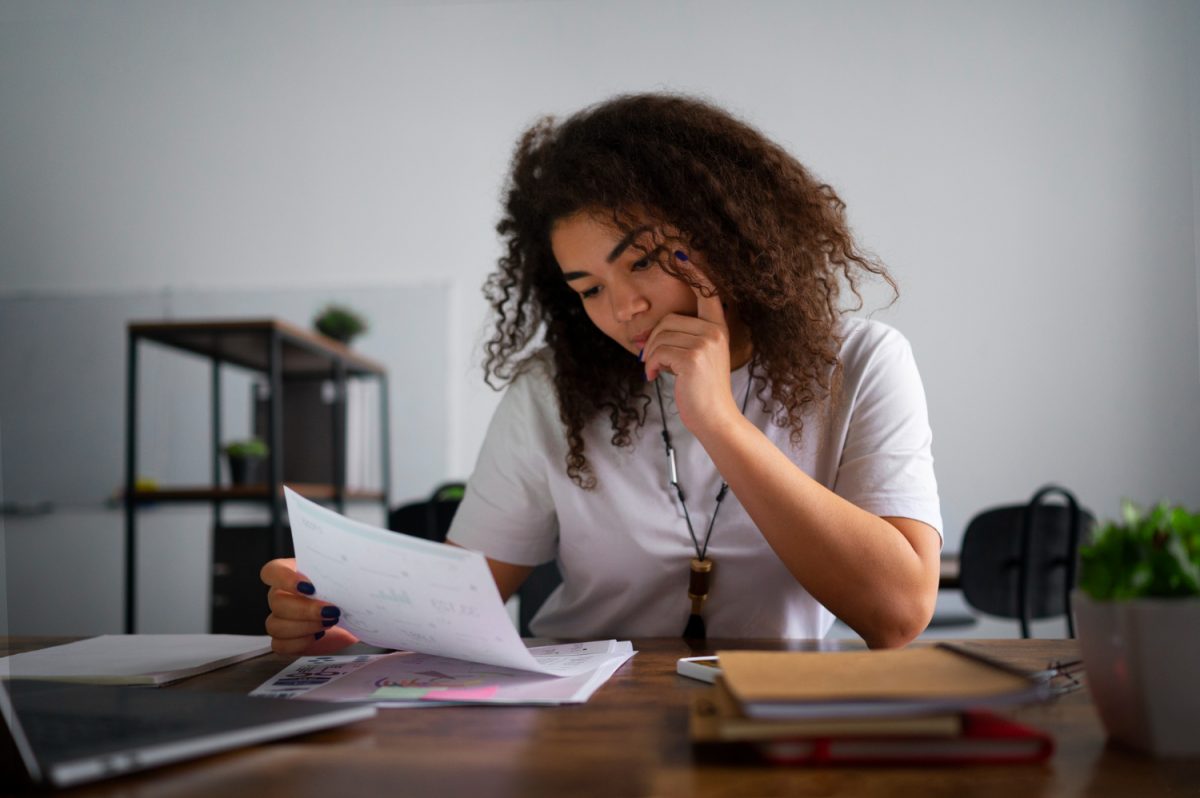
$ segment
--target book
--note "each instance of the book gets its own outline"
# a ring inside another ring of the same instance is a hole
[[[266,636],[203,634],[133,634],[129,635],[103,635],[66,644],[0,658],[0,677],[111,684],[159,686],[210,671],[271,652],[271,640]]]
[[[709,736],[715,739],[731,741],[770,740],[786,737],[847,736],[887,736],[912,735],[948,737],[958,734],[962,731],[962,716],[958,713],[951,713],[890,717],[810,718],[755,719],[744,714],[722,678],[717,677],[713,688],[696,699],[702,703],[694,707],[696,714],[709,719],[705,728],[710,730]]]
[[[882,733],[883,725],[862,732],[797,734],[777,730],[773,735],[760,738],[753,734],[730,737],[723,729],[722,710],[714,701],[715,689],[693,696],[689,726],[693,747],[702,755],[794,766],[851,765],[1009,764],[1041,762],[1054,752],[1054,738],[1041,731],[985,710],[972,710],[959,714],[958,730],[952,733],[906,732]]]
[[[920,647],[900,650],[819,652],[737,651],[719,652],[721,670],[727,687],[747,716],[755,718],[842,718],[925,715],[1006,706],[1045,700],[1050,694],[1047,684],[1009,668],[997,666],[941,647]]]

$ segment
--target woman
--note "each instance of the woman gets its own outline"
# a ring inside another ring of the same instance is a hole
[[[507,249],[485,290],[498,317],[484,367],[490,381],[509,382],[447,540],[485,553],[502,597],[511,595],[537,564],[556,558],[564,581],[531,623],[539,636],[582,638],[660,636],[821,637],[838,616],[874,647],[902,646],[926,627],[936,596],[941,527],[924,394],[907,341],[883,324],[846,318],[838,301],[841,280],[857,295],[863,273],[892,282],[885,269],[856,248],[836,193],[763,135],[708,103],[669,94],[617,97],[558,123],[545,119],[525,133],[517,146],[499,230]],[[336,609],[300,595],[311,590],[289,561],[273,561],[262,569],[273,611],[266,624],[277,651],[314,653],[332,650],[354,639],[336,626]]]

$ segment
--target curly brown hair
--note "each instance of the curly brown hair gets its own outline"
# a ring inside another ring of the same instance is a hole
[[[535,123],[518,140],[505,193],[504,213],[496,228],[507,248],[483,289],[497,317],[484,362],[485,380],[496,389],[520,373],[535,355],[530,346],[541,332],[554,364],[554,383],[569,448],[566,463],[568,476],[584,489],[596,485],[584,452],[583,428],[602,411],[611,419],[613,446],[629,446],[633,427],[644,423],[648,398],[641,364],[590,322],[576,293],[567,286],[550,247],[553,224],[583,210],[609,215],[617,228],[626,234],[649,214],[658,224],[647,254],[666,272],[692,283],[668,254],[678,243],[703,254],[706,276],[748,327],[756,374],[768,377],[758,397],[773,404],[778,422],[790,428],[793,441],[799,441],[805,408],[836,389],[840,374],[838,323],[843,311],[838,300],[843,279],[863,306],[858,282],[865,271],[897,287],[883,264],[859,249],[850,232],[841,199],[778,145],[720,108],[695,98],[665,94],[624,95],[580,111],[560,123],[549,116]]]

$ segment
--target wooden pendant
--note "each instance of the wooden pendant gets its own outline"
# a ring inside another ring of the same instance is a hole
[[[688,594],[692,604],[691,613],[698,615],[710,591],[711,578],[714,565],[713,560],[708,558],[702,559],[692,557]]]

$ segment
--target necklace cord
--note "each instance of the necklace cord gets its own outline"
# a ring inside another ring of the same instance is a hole
[[[670,483],[675,490],[683,510],[688,531],[699,560],[704,561],[719,509],[730,487],[723,479],[716,497],[716,503],[706,531],[703,544],[699,542],[692,523],[682,488],[679,484],[675,454],[667,426],[664,401],[658,379],[654,383],[663,426],[662,434],[670,471]],[[753,374],[751,369],[748,374],[746,389],[741,406],[741,412],[744,417],[753,381]]]

